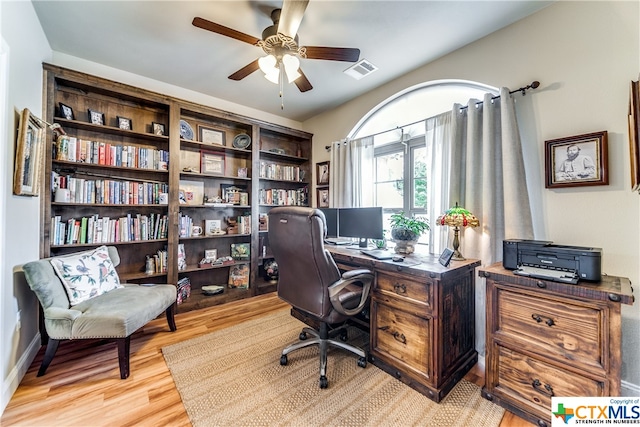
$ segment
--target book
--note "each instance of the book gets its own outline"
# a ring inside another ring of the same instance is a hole
[[[232,243],[231,246],[231,257],[235,260],[249,260],[250,254],[250,243]]]
[[[231,266],[229,270],[228,288],[238,288],[247,289],[249,285],[249,274],[250,276],[249,267],[247,264],[240,264]]]

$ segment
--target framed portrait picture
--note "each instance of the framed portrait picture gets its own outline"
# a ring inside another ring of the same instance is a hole
[[[166,135],[165,130],[165,125],[160,123],[154,122],[152,122],[152,133],[156,135],[160,135],[162,136]]]
[[[100,125],[104,125],[105,123],[105,117],[103,113],[101,112],[90,109],[88,109],[88,114],[89,122],[92,124]]]
[[[328,208],[329,206],[329,190],[327,189],[318,189],[317,192],[317,204],[318,208]]]
[[[199,142],[204,143],[202,144],[218,145],[222,146],[226,145],[225,138],[225,132],[219,130],[204,126],[198,125]]]
[[[73,109],[69,106],[61,102],[59,103],[60,115],[60,116],[68,120],[73,120],[75,119],[73,111]]]
[[[632,191],[640,191],[640,82],[632,80],[630,88],[629,115],[628,119],[630,156],[631,168],[631,187]]]
[[[38,196],[40,183],[42,157],[44,150],[44,128],[36,118],[26,107],[22,112],[20,117],[17,141],[14,171],[14,183],[13,190],[14,194],[22,196]]]
[[[222,154],[211,152],[201,151],[201,166],[200,170],[202,174],[219,175],[224,175],[225,171],[225,156]]]
[[[583,186],[608,185],[608,161],[607,130],[593,133],[545,141],[545,158],[546,188],[557,188]]]
[[[328,185],[330,177],[330,162],[326,161],[327,162],[316,163],[317,169],[316,173],[317,179],[317,185]]]
[[[132,122],[130,118],[120,117],[122,116],[117,116],[117,120],[118,128],[126,130],[133,130],[132,126]]]

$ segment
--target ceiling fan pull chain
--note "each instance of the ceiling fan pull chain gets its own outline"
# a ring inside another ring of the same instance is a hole
[[[284,110],[284,71],[281,63],[280,62],[280,66],[279,81],[279,85],[280,89],[279,90],[279,94],[281,102],[281,110]]]

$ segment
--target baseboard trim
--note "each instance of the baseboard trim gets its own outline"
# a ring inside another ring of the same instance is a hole
[[[21,381],[37,354],[41,346],[40,341],[40,334],[37,333],[13,369],[9,373],[6,379],[3,383],[2,390],[2,400],[0,403],[0,415],[2,415],[11,398],[17,389]]]
[[[636,397],[640,396],[640,385],[633,384],[629,382],[625,381],[621,381],[621,396],[630,397]]]

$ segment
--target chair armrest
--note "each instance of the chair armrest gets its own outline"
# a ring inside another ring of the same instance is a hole
[[[344,315],[349,316],[353,316],[359,313],[364,307],[367,301],[374,276],[371,271],[365,269],[349,270],[343,274],[341,279],[329,286],[328,290],[331,302],[335,310]],[[344,308],[340,299],[340,294],[349,284],[358,284],[363,288],[358,306],[352,309],[348,309]]]
[[[68,309],[57,307],[50,307],[44,310],[44,315],[46,319],[57,320],[68,320],[73,321],[83,314],[82,312],[72,309]]]

